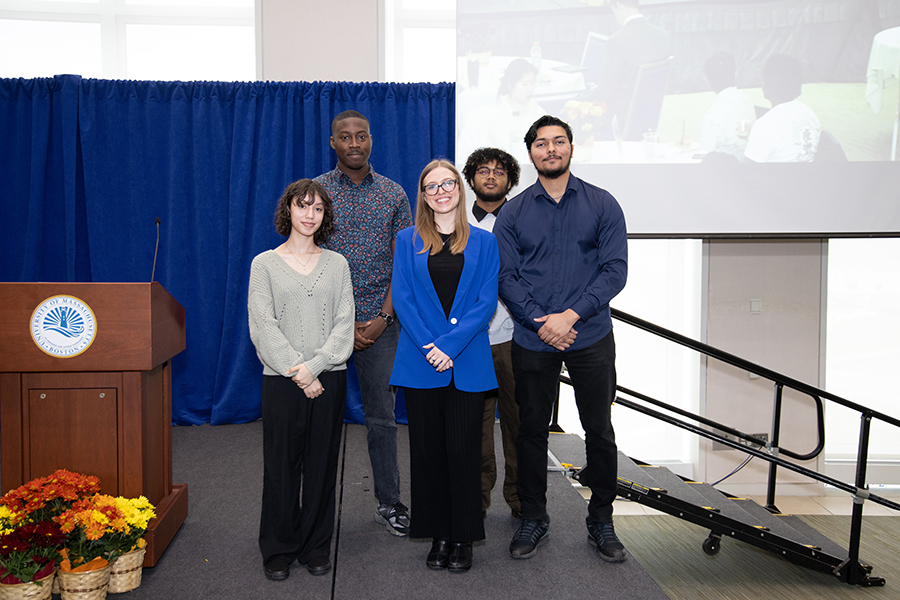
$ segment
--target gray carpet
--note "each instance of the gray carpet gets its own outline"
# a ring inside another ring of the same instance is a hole
[[[602,562],[588,543],[584,521],[587,511],[585,500],[561,474],[549,474],[548,511],[551,517],[550,537],[541,544],[535,558],[517,561],[508,556],[508,544],[518,525],[502,498],[498,484],[495,488],[486,522],[486,541],[475,544],[473,569],[465,574],[429,571],[424,564],[431,540],[409,540],[390,536],[373,522],[374,501],[368,488],[369,466],[365,446],[365,429],[361,426],[348,426],[347,445],[336,574],[335,598],[426,598],[430,600],[472,598],[590,598],[601,597],[650,600],[665,599],[665,595],[634,559],[614,565]],[[401,428],[401,457],[408,455],[405,428]],[[407,481],[402,481],[402,490],[408,495]]]
[[[551,474],[548,495],[552,531],[533,560],[515,561],[508,557],[507,546],[517,526],[501,497],[499,485],[494,490],[493,505],[486,519],[487,539],[475,546],[473,570],[462,575],[428,570],[423,563],[431,543],[392,536],[373,520],[375,506],[363,425],[345,426],[345,449],[339,481],[339,520],[336,528],[334,570],[328,576],[314,577],[295,564],[287,581],[273,583],[264,578],[256,539],[262,478],[261,423],[242,425],[179,427],[173,429],[174,482],[189,485],[190,512],[187,520],[155,568],[144,570],[142,586],[120,596],[124,600],[180,598],[236,600],[401,598],[439,600],[443,598],[544,598],[613,597],[622,599],[661,600],[668,598],[634,558],[616,566],[601,562],[586,541],[584,522],[587,506],[578,492],[560,474]],[[408,443],[405,426],[399,432],[403,496],[408,499]]]

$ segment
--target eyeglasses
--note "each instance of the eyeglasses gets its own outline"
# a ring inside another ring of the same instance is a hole
[[[427,195],[432,196],[436,195],[441,187],[445,192],[451,192],[455,190],[458,182],[454,179],[449,179],[437,184],[429,184],[424,186],[423,189]]]
[[[506,176],[507,173],[506,170],[498,168],[490,169],[486,167],[483,167],[476,170],[477,174],[482,177],[488,177],[492,172],[495,177],[500,178]]]

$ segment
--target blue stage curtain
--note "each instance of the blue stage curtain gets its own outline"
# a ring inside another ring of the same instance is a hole
[[[371,161],[376,171],[400,183],[413,201],[420,171],[432,157],[454,157],[454,84],[157,82],[96,80],[66,75],[43,79],[0,79],[0,174],[3,214],[0,224],[0,281],[150,281],[156,237],[155,218],[162,219],[156,277],[187,312],[187,350],[173,359],[173,419],[176,424],[240,423],[258,419],[261,368],[248,334],[246,300],[250,264],[253,256],[282,242],[272,226],[275,204],[286,186],[296,179],[314,177],[335,167],[336,158],[328,143],[331,119],[342,110],[355,109],[369,117],[374,145]],[[359,422],[362,418],[354,372],[350,379],[347,418]],[[401,402],[398,419],[406,420]]]

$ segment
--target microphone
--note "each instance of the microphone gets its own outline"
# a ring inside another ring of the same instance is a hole
[[[153,266],[152,270],[150,283],[154,282],[155,274],[155,270],[157,259],[160,235],[160,227],[161,219],[158,217],[155,218],[156,232],[156,244],[154,253]]]

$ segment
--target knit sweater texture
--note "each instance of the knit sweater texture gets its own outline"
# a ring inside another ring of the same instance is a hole
[[[264,366],[263,374],[286,376],[291,367],[304,363],[315,378],[323,371],[344,370],[354,347],[354,330],[355,312],[351,279],[347,261],[339,254],[323,249],[317,264],[309,275],[303,275],[292,268],[273,249],[262,253],[252,261],[249,284],[248,303],[250,337]]]

